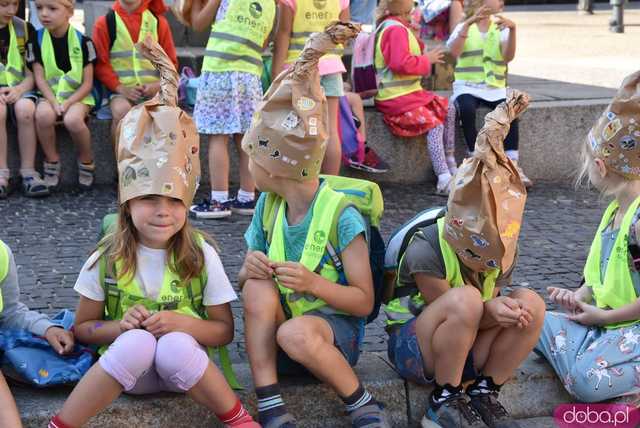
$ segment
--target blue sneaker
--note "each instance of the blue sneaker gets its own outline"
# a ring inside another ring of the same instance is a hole
[[[255,200],[244,202],[239,201],[237,198],[231,199],[231,211],[238,214],[242,215],[253,216],[255,209]]]
[[[199,204],[193,205],[190,208],[190,216],[201,219],[217,219],[229,217],[231,214],[231,208],[232,199],[221,203],[215,200],[210,201],[204,198]]]

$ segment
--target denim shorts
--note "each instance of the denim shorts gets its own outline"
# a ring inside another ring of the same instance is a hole
[[[433,379],[428,377],[424,369],[424,364],[416,333],[416,322],[417,318],[414,318],[401,326],[392,327],[389,332],[388,349],[388,357],[398,373],[403,378],[421,384],[427,384],[433,382]],[[464,382],[475,379],[477,375],[474,365],[472,353],[470,352],[465,362],[462,377],[462,382]]]
[[[329,315],[317,312],[310,312],[304,315],[316,316],[321,318],[328,322],[334,336],[334,344],[353,368],[356,365],[360,354],[360,349],[364,335],[364,329],[365,323],[363,318],[346,315]],[[277,361],[277,370],[279,374],[289,376],[306,376],[311,374],[304,366],[290,358],[282,349],[278,348]]]
[[[344,90],[342,77],[342,73],[334,73],[321,76],[320,82],[325,92],[325,96],[330,97],[339,97],[344,96]]]

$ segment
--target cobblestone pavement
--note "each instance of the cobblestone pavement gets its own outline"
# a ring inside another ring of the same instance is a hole
[[[43,200],[33,200],[14,195],[0,204],[0,216],[3,220],[4,229],[0,229],[0,236],[13,250],[18,266],[23,301],[32,308],[52,314],[63,308],[74,308],[78,299],[73,286],[80,268],[95,245],[99,221],[104,214],[115,210],[116,191],[109,187],[100,187],[89,193],[62,193]],[[570,186],[539,182],[529,195],[521,239],[519,262],[514,277],[514,284],[533,288],[543,293],[547,286],[576,287],[579,283],[586,253],[605,203],[596,193],[583,189],[577,191]],[[386,209],[381,230],[386,239],[397,227],[423,208],[446,204],[445,199],[430,195],[432,188],[420,186],[411,187],[387,186],[383,188]],[[249,217],[233,216],[226,220],[194,221],[195,225],[212,234],[220,244],[222,260],[230,279],[234,282],[243,259],[245,246],[242,236],[250,221]],[[383,314],[376,321],[368,326],[364,349],[370,351],[386,351]],[[244,344],[240,302],[234,302],[233,309],[236,322],[236,338],[231,348],[234,359],[244,358]]]

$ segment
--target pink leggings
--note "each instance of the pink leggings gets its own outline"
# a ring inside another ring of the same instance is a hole
[[[157,339],[150,333],[141,329],[134,329],[121,334],[113,343],[99,360],[101,367],[121,385],[128,394],[145,394],[163,391],[182,392],[190,390],[202,377],[210,361],[204,348],[191,336],[182,332],[175,332],[169,333]]]

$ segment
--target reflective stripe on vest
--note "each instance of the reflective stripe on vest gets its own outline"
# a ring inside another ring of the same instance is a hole
[[[121,18],[118,13],[114,11],[115,22],[116,26],[116,36],[110,52],[110,63],[121,84],[125,86],[131,87],[159,81],[159,73],[154,67],[151,62],[140,55],[135,46],[132,38],[124,22]],[[149,35],[156,41],[158,40],[158,20],[149,10],[145,10],[142,14],[141,23],[137,40],[142,41]]]
[[[618,234],[610,254],[603,280],[600,268],[601,264],[602,234],[612,220],[619,206],[618,202],[614,200],[608,207],[603,216],[591,246],[584,270],[585,283],[592,288],[595,304],[600,308],[616,309],[634,302],[638,297],[635,290],[629,267],[628,235],[634,216],[640,204],[640,198],[637,198],[628,208],[622,220]],[[607,325],[606,328],[616,328],[637,324],[640,320]]]
[[[392,26],[405,26],[401,23],[392,19],[388,19],[380,25],[381,28],[377,35],[375,52],[374,57],[374,63],[377,71],[378,91],[375,97],[375,101],[383,101],[396,98],[422,89],[421,82],[421,76],[403,75],[395,74],[390,70],[385,62],[381,47],[382,36],[387,29]],[[409,48],[412,55],[421,55],[420,45],[418,41],[411,31],[407,29],[409,44]]]
[[[9,252],[7,247],[4,242],[0,240],[0,314],[3,309],[2,284],[6,278],[8,274],[9,268]]]
[[[500,30],[492,21],[486,34],[486,38],[483,39],[476,23],[469,27],[467,38],[464,45],[463,51],[457,61],[455,69],[455,80],[482,83],[494,87],[502,88],[506,87],[506,77],[507,67],[501,52]]]
[[[71,69],[66,73],[59,69],[56,62],[55,54],[49,32],[45,29],[42,37],[41,52],[46,80],[59,103],[63,102],[76,92],[81,85],[83,77],[83,63],[81,43],[81,35],[70,25],[67,32],[67,38],[69,61],[71,65]],[[95,102],[94,97],[90,94],[80,101],[88,106],[94,106]]]
[[[419,315],[426,303],[416,288],[415,294],[394,299],[385,306],[385,312],[388,318],[387,325],[403,324]],[[445,217],[440,217],[437,222],[440,250],[444,260],[446,280],[452,288],[466,286],[461,272],[459,260],[454,250],[444,238],[444,225]],[[500,269],[491,269],[483,278],[482,300],[485,301],[489,300],[493,297],[496,281],[500,273]],[[399,270],[404,260],[404,253],[399,264]],[[398,281],[396,287],[400,286]],[[395,276],[399,279],[399,274]]]
[[[312,272],[316,271],[324,255],[335,215],[341,215],[337,212],[344,196],[343,194],[333,191],[328,185],[321,186],[313,207],[312,217],[301,258],[299,262]],[[300,316],[310,311],[320,311],[328,314],[340,312],[328,306],[326,302],[311,295],[298,293],[283,286],[278,281],[278,286],[292,317]],[[271,241],[268,251],[268,259],[278,262],[286,261],[284,237],[284,217],[286,210],[286,201],[281,198],[276,204],[278,210],[273,228]],[[339,278],[339,272],[329,263],[324,263],[319,274],[330,282],[337,282]]]
[[[275,16],[275,2],[267,0],[235,0],[230,2],[223,19],[212,24],[211,31],[205,53],[202,70],[208,72],[241,71],[260,76],[263,70],[262,56],[263,46],[271,31]]]
[[[7,86],[14,86],[20,83],[24,78],[24,68],[23,55],[26,37],[25,32],[25,22],[19,18],[13,17],[8,26],[10,35],[9,49],[7,55],[7,64],[0,64],[0,85]]]
[[[337,0],[297,0],[296,7],[287,55],[286,63],[291,64],[299,57],[309,36],[315,32],[323,32],[326,26],[335,21],[339,21],[340,9],[340,2]],[[323,56],[322,58],[340,58],[344,52],[344,45],[338,45],[330,53]]]

